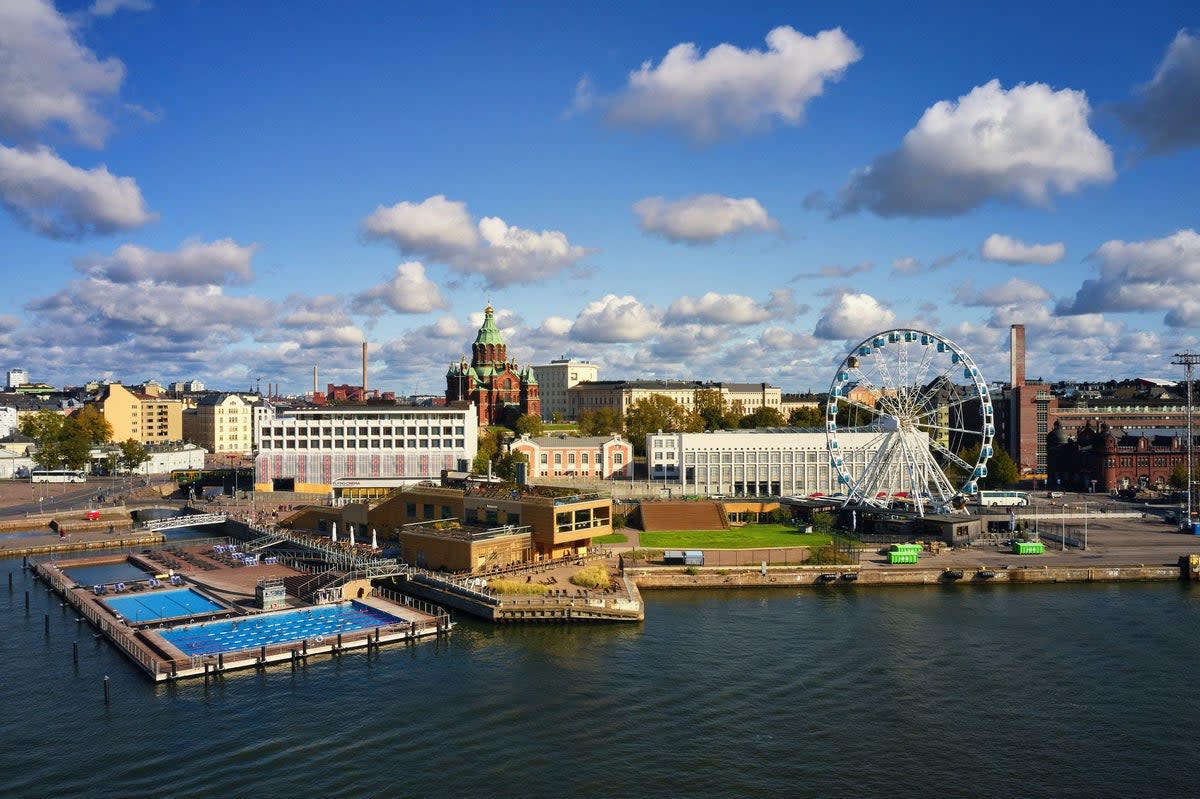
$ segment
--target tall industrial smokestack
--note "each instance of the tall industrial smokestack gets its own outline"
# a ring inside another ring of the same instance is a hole
[[[362,382],[363,396],[364,402],[367,398],[368,386],[368,344],[364,341],[362,344]]]
[[[1020,324],[1015,324],[1010,326],[1010,383],[1013,387],[1025,385],[1025,326]]]
[[[318,367],[314,364],[313,371],[313,395],[315,396],[318,392]]]

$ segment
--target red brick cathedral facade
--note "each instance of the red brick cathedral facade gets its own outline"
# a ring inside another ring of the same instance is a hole
[[[508,361],[506,344],[495,325],[493,309],[490,305],[485,308],[485,318],[473,345],[470,364],[463,358],[458,364],[452,364],[447,373],[446,402],[468,400],[476,405],[480,426],[510,421],[523,414],[541,415],[541,404],[538,384],[531,368],[518,369],[516,363]]]

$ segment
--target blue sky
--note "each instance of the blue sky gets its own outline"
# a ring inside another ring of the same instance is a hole
[[[361,341],[372,346],[371,386],[403,394],[442,392],[446,367],[466,352],[489,301],[519,364],[538,364],[564,355],[599,363],[602,378],[668,377],[772,383],[791,391],[824,390],[849,347],[877,331],[908,326],[940,333],[967,348],[990,380],[1006,379],[1008,325],[1026,324],[1030,375],[1053,380],[1178,375],[1170,354],[1200,345],[1200,30],[1193,4],[1140,2],[1136,13],[1087,4],[797,3],[511,4],[459,3],[282,3],[2,0],[0,8],[0,260],[7,289],[0,313],[0,363],[52,383],[196,379],[223,389],[278,382],[286,393],[308,391],[314,365],[322,383],[359,382]]]

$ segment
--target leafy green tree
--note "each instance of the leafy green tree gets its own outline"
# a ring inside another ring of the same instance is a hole
[[[623,430],[623,420],[621,414],[611,407],[602,407],[592,411],[586,411],[580,414],[578,422],[580,433],[584,435],[606,435]]]
[[[631,407],[625,418],[625,433],[638,454],[644,454],[646,436],[660,430],[666,432],[701,432],[704,428],[704,423],[699,415],[687,409],[666,395],[653,394],[635,402]]]
[[[129,473],[136,471],[141,465],[150,460],[151,456],[146,450],[143,444],[135,439],[130,438],[118,444],[119,458],[119,463],[122,469]]]
[[[500,449],[499,438],[499,432],[494,428],[488,428],[480,432],[478,443],[477,453],[472,463],[471,471],[475,474],[484,475],[488,473],[489,466],[497,455]]]
[[[1019,480],[1019,469],[1005,450],[993,447],[993,454],[986,463],[988,472],[987,476],[978,481],[981,488],[988,488],[1013,485]],[[952,481],[959,482],[965,481],[968,475],[961,467],[951,464],[944,470],[946,474]],[[959,451],[958,456],[968,464],[975,464],[979,454],[979,446],[975,445]]]
[[[1186,461],[1181,461],[1173,467],[1169,480],[1169,484],[1172,488],[1179,489],[1183,489],[1187,487],[1188,473]]]
[[[738,427],[744,429],[754,429],[783,426],[784,422],[783,416],[778,409],[762,406],[750,414],[743,416],[738,423]]]
[[[88,404],[68,419],[68,424],[76,427],[81,435],[88,441],[90,447],[110,441],[113,433],[111,424],[94,405]]]
[[[738,417],[732,411],[726,408],[724,401],[719,390],[713,389],[700,389],[695,392],[693,406],[695,413],[699,415],[704,425],[704,430],[714,430],[731,429],[737,427]]]
[[[822,427],[824,422],[824,416],[821,408],[817,407],[804,407],[792,409],[789,413],[788,420],[788,425],[798,427]]]
[[[522,414],[515,422],[513,428],[518,435],[525,435],[538,436],[542,434],[544,430],[543,422],[539,416],[532,414]]]
[[[521,452],[508,451],[498,458],[496,464],[496,475],[505,481],[512,482],[516,480],[518,463],[528,463],[528,458],[526,454]]]

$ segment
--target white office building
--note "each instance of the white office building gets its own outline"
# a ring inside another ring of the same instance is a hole
[[[838,471],[832,467],[825,430],[806,428],[771,429],[701,432],[697,433],[655,433],[646,437],[648,475],[651,480],[681,486],[683,494],[741,496],[786,496],[837,493],[846,489],[838,483]],[[838,435],[840,453],[851,473],[860,473],[877,449],[881,438],[878,431],[864,432],[841,431]]]
[[[576,361],[564,358],[551,361],[548,365],[532,366],[539,388],[539,395],[541,402],[541,412],[543,420],[551,420],[557,412],[562,419],[577,419],[577,410],[571,405],[569,389],[583,382],[595,382],[598,378],[598,366],[587,361]]]
[[[257,490],[286,490],[307,493],[328,493],[337,485],[355,484],[396,485],[440,478],[443,470],[456,471],[472,463],[478,448],[478,416],[473,405],[457,408],[390,405],[359,405],[299,409],[261,418],[255,462],[255,482]]]

